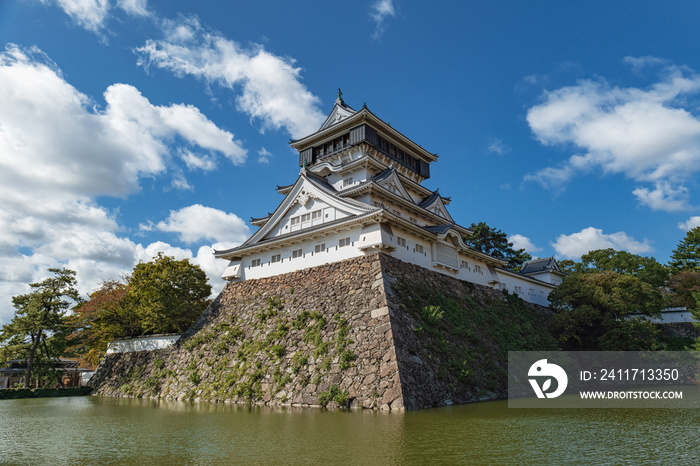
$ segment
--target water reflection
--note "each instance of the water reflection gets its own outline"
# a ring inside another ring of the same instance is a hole
[[[400,414],[368,411],[332,411],[316,409],[254,407],[249,406],[97,397],[1,401],[0,406],[0,462],[12,464],[73,464],[77,463],[132,464],[413,464],[440,463],[449,464],[606,463],[610,464],[653,463],[695,464],[700,447],[700,419],[697,410],[620,410],[508,410],[506,402],[481,403]]]

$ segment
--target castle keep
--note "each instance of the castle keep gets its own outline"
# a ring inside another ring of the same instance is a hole
[[[229,281],[224,290],[174,346],[157,350],[106,354],[90,383],[101,395],[292,406],[346,406],[388,410],[414,409],[506,397],[507,350],[553,350],[557,344],[546,331],[548,293],[563,277],[553,258],[531,261],[518,273],[505,269],[503,261],[469,248],[462,239],[473,233],[455,222],[446,208],[451,200],[422,186],[437,158],[364,108],[355,112],[339,96],[331,113],[318,132],[291,143],[299,151],[301,171],[294,184],[277,188],[284,198],[272,214],[252,221],[260,229],[239,247],[214,253],[230,263],[222,276]]]
[[[291,146],[299,151],[300,174],[294,184],[276,188],[284,198],[277,208],[267,216],[250,220],[260,228],[242,245],[232,249],[215,251],[216,257],[230,260],[222,278],[232,281],[262,278],[361,256],[379,251],[406,262],[443,273],[466,281],[516,293],[528,302],[547,306],[548,293],[560,282],[563,275],[553,258],[525,264],[520,274],[507,270],[503,261],[470,248],[462,239],[473,234],[470,230],[456,223],[447,209],[451,199],[420,184],[430,176],[430,164],[437,160],[437,155],[427,151],[373,114],[366,106],[357,112],[346,104],[339,93],[333,109],[321,128],[313,134],[291,142]]]

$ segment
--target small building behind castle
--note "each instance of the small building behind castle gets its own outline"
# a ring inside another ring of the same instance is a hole
[[[520,272],[508,270],[504,261],[470,248],[462,239],[472,234],[471,230],[458,224],[449,213],[450,198],[423,186],[422,182],[430,177],[430,164],[437,161],[437,155],[426,150],[376,116],[365,105],[358,111],[345,104],[339,91],[333,110],[318,131],[301,139],[291,141],[291,146],[299,152],[300,175],[292,185],[276,187],[284,198],[274,212],[251,221],[259,229],[242,245],[231,249],[215,251],[215,257],[230,260],[222,278],[232,281],[262,278],[344,260],[379,251],[413,264],[467,281],[515,293],[528,302],[548,306],[548,293],[562,281],[564,275],[553,258],[539,259],[525,263]]]

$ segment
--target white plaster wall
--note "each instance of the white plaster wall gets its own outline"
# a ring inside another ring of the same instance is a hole
[[[523,278],[511,275],[501,271],[497,270],[497,274],[501,283],[505,284],[505,290],[511,293],[515,293],[524,300],[529,302],[546,306],[550,305],[548,298],[550,291],[555,287],[542,283],[536,283]],[[516,286],[521,288],[520,292],[516,292]]]
[[[352,229],[339,232],[335,232],[322,238],[307,241],[243,258],[241,279],[249,279],[262,278],[320,265],[340,261],[365,254],[356,248],[362,228],[358,226]],[[339,247],[340,238],[349,238],[351,242],[351,246]],[[325,251],[315,254],[315,245],[325,243]],[[292,258],[292,251],[302,249],[304,255],[299,258]],[[272,256],[279,253],[281,257],[281,262],[271,262]],[[256,259],[261,259],[261,265],[257,267],[252,267],[251,262]]]
[[[337,232],[318,239],[290,245],[280,249],[246,257],[242,261],[241,280],[263,278],[360,256],[365,254],[359,248],[363,246],[383,243],[396,249],[388,253],[401,260],[469,282],[499,288],[503,286],[511,293],[515,292],[515,286],[520,286],[522,290],[519,295],[523,300],[545,306],[549,305],[548,296],[553,286],[535,282],[495,270],[496,277],[500,283],[492,284],[493,277],[487,265],[475,258],[459,255],[459,268],[456,270],[433,266],[432,243],[394,226],[391,234],[382,239],[379,223],[363,228],[359,226],[343,232]],[[342,248],[338,246],[340,238],[347,238],[351,240],[351,245]],[[304,257],[292,259],[292,251],[302,249]],[[315,245],[325,243],[325,251],[315,254]],[[281,261],[275,263],[271,261],[273,254],[281,254]],[[256,259],[261,259],[261,266],[252,267],[251,262]],[[404,247],[399,244],[398,238],[402,238],[406,241]],[[416,251],[416,245],[423,246],[423,253]],[[467,261],[467,267],[462,267],[462,261]],[[475,266],[481,267],[479,272]]]
[[[341,176],[336,173],[331,173],[327,178],[328,183],[334,187],[337,191],[341,191],[357,185],[369,179],[372,175],[365,168],[361,168],[350,172],[345,173]],[[352,178],[353,180],[351,185],[347,186],[343,186],[343,180],[347,179]]]
[[[173,345],[180,337],[179,333],[176,335],[164,335],[146,336],[137,338],[122,340],[117,340],[110,343],[107,350],[107,354],[116,353],[134,352],[139,351],[147,351],[167,348]]]
[[[662,311],[660,318],[654,318],[646,316],[641,316],[653,323],[679,323],[698,322],[687,309],[683,308],[670,308]]]

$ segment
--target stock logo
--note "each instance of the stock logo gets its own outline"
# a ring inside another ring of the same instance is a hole
[[[537,377],[535,378],[530,378],[529,381],[538,398],[555,398],[564,393],[568,384],[568,378],[566,373],[560,366],[547,362],[547,359],[542,359],[535,362],[530,368],[528,372],[528,377]],[[555,379],[557,383],[555,390],[548,392],[552,387],[552,379]],[[537,378],[543,379],[541,387]]]

